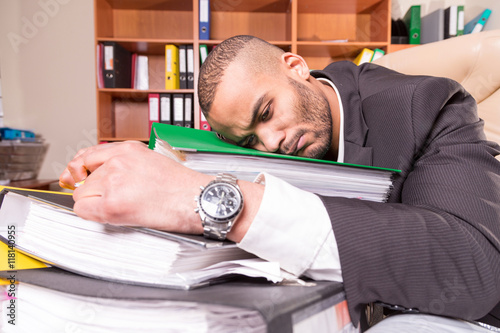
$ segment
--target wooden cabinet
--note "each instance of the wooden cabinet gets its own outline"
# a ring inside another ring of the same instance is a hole
[[[95,44],[110,41],[116,42],[132,52],[148,55],[150,84],[149,90],[97,88],[97,115],[98,141],[118,141],[132,139],[147,141],[149,137],[148,128],[148,93],[192,93],[197,102],[197,84],[199,64],[199,45],[206,44],[211,48],[230,36],[241,34],[254,35],[270,42],[285,50],[296,53],[304,57],[312,69],[321,69],[333,61],[352,60],[364,48],[380,48],[388,52],[390,39],[391,0],[210,0],[210,40],[200,40],[198,23],[199,11],[199,0],[95,0]],[[192,44],[194,49],[194,89],[165,90],[165,44]],[[194,107],[195,127],[199,128],[199,107],[196,101]]]

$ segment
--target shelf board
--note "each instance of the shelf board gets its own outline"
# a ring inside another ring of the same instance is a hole
[[[194,39],[164,39],[142,38],[116,38],[98,37],[96,42],[116,42],[128,50],[134,53],[155,54],[161,55],[165,53],[165,44],[173,44],[177,45],[186,44],[194,44]]]
[[[140,90],[128,88],[102,88],[97,90],[100,93],[105,93],[110,95],[114,97],[126,98],[128,96],[131,98],[142,98],[147,97],[148,94],[153,93],[168,93],[175,94],[190,93],[194,93],[194,89],[182,89],[168,90],[156,89]]]
[[[141,141],[145,142],[149,141],[149,137],[145,138],[146,137],[100,137],[100,141],[102,142],[104,141],[113,142],[128,141],[126,140]]]

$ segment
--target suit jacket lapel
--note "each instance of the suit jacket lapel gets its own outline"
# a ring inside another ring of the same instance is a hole
[[[366,137],[369,129],[365,122],[362,112],[361,101],[358,91],[358,77],[355,71],[343,69],[351,64],[341,61],[330,65],[322,71],[312,71],[311,73],[315,78],[323,77],[332,81],[339,91],[344,111],[344,162],[349,163],[373,166],[372,151],[372,147],[365,147]]]

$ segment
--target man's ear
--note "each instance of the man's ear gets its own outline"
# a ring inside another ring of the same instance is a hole
[[[285,52],[281,57],[282,62],[286,65],[288,69],[292,71],[297,75],[302,78],[306,80],[308,79],[310,75],[308,66],[305,60],[300,56],[296,54],[288,52]]]

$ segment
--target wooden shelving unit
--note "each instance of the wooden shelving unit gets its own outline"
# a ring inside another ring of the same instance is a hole
[[[198,24],[199,10],[199,0],[95,0],[95,44],[106,41],[114,41],[133,52],[149,56],[150,90],[120,89],[97,89],[97,115],[98,141],[148,140],[148,94],[168,92],[192,93],[196,102],[200,43],[215,46],[226,38],[240,34],[254,35],[270,42],[285,50],[299,54],[304,57],[312,69],[321,69],[333,61],[352,60],[364,48],[380,48],[390,53],[390,19],[391,0],[328,0],[211,0],[210,40],[200,40]],[[195,89],[164,90],[164,44],[192,44],[194,49]],[[195,127],[199,129],[199,106],[195,101],[194,106]]]

